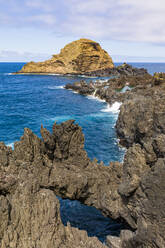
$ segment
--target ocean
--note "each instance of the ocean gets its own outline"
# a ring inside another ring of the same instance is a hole
[[[40,137],[40,130],[41,124],[51,131],[52,126],[55,121],[59,123],[73,118],[82,128],[85,135],[85,148],[88,152],[88,156],[92,159],[96,158],[100,161],[103,161],[107,167],[110,161],[122,161],[124,156],[124,149],[118,146],[118,142],[115,130],[115,125],[118,115],[118,103],[111,108],[105,102],[101,101],[94,97],[88,97],[77,94],[75,92],[62,88],[66,84],[81,80],[82,77],[47,75],[12,75],[12,73],[20,70],[24,63],[0,63],[0,141],[4,141],[6,145],[13,146],[13,142],[18,141],[23,134],[24,127],[28,127],[36,134]],[[117,235],[123,226],[103,216],[99,211],[92,207],[85,206],[76,201],[64,200],[60,199],[62,220],[65,225],[68,221],[73,226],[87,231],[89,236],[96,236],[103,242],[108,234]],[[155,72],[165,72],[165,63],[131,63],[133,66],[146,68],[151,75]],[[88,81],[93,80],[98,80],[98,78],[84,78]]]

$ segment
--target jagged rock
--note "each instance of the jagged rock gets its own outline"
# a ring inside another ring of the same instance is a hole
[[[119,237],[111,236],[107,236],[106,243],[109,248],[122,248],[121,245],[121,239]]]
[[[64,87],[67,89],[70,89],[79,93],[79,94],[86,95],[93,95],[100,98],[100,99],[104,100],[109,103],[112,104],[116,101],[123,102],[127,99],[131,98],[131,100],[138,91],[140,95],[144,90],[144,89],[151,86],[153,79],[153,77],[147,73],[146,73],[142,76],[137,70],[137,72],[136,76],[123,76],[123,75],[117,78],[112,78],[105,82],[100,81],[87,83],[83,80],[79,81],[81,82],[76,82],[72,84],[68,84]],[[128,87],[130,90],[130,92],[127,91],[123,93],[122,90],[124,87]]]
[[[165,121],[164,117],[165,113],[164,103],[165,99],[165,96],[163,92],[154,91],[154,93],[150,88],[149,95],[142,95],[136,96],[132,99],[125,102],[121,107],[119,117],[116,124],[118,136],[121,138],[122,143],[126,145],[127,147],[131,146],[135,142],[140,144],[159,134],[165,134]]]
[[[60,151],[65,154],[60,162],[64,166],[65,162],[71,167],[76,157],[82,156],[83,158],[77,162],[77,169],[83,160],[82,171],[87,162],[85,160],[86,153],[83,148],[83,136],[81,129],[78,125],[74,125],[72,120],[60,125],[54,124],[52,137],[50,137],[51,134],[42,127],[41,132],[44,139],[39,139],[31,130],[26,128],[23,136],[20,141],[15,143],[15,150],[13,151],[1,143],[0,152],[2,155],[8,156],[0,163],[0,247],[5,248],[9,247],[18,248],[28,248],[35,247],[44,248],[48,247],[51,248],[58,247],[62,248],[71,247],[75,248],[80,247],[85,248],[90,247],[96,247],[100,248],[107,247],[95,238],[89,238],[86,232],[73,228],[68,223],[67,228],[62,224],[60,214],[59,203],[54,193],[59,190],[55,188],[59,182],[58,180],[55,187],[52,182],[54,175],[52,172],[56,165],[58,169],[57,158],[49,156],[51,149],[56,149],[53,144],[59,143]],[[79,180],[78,175],[76,173],[72,178],[75,182]],[[55,180],[64,174],[61,170],[61,175],[57,174]],[[61,181],[60,189],[62,193],[62,184],[67,182]],[[70,175],[68,183],[69,188]],[[69,170],[69,167],[65,167]]]
[[[69,226],[65,227],[62,225],[59,213],[59,204],[55,196],[55,194],[64,198],[75,199],[90,206],[94,206],[99,209],[107,216],[118,220],[127,222],[131,230],[123,230],[119,238],[114,241],[112,246],[112,239],[108,237],[112,247],[121,243],[121,248],[135,248],[133,247],[146,248],[165,247],[165,222],[164,224],[165,214],[164,206],[165,202],[165,164],[164,153],[165,135],[163,134],[164,120],[164,110],[163,106],[164,100],[163,94],[158,91],[153,96],[153,90],[149,93],[147,88],[146,93],[148,98],[142,97],[127,101],[123,105],[119,121],[121,130],[127,128],[127,123],[132,133],[131,139],[126,136],[126,131],[123,131],[123,138],[129,141],[129,148],[126,153],[125,158],[123,163],[113,162],[109,166],[105,166],[89,159],[84,149],[84,137],[80,127],[71,120],[59,125],[55,123],[51,134],[45,128],[41,127],[41,133],[43,138],[40,139],[30,130],[26,128],[23,136],[20,141],[16,142],[13,151],[2,143],[0,146],[0,153],[2,156],[0,167],[0,214],[2,215],[0,223],[0,244],[2,248],[13,247],[19,248],[24,247],[105,247],[95,238],[88,238],[86,233],[73,228]],[[123,114],[127,111],[127,105],[131,117],[125,118]],[[143,116],[144,125],[140,124],[140,119],[138,115]],[[139,134],[139,130],[143,130],[143,135],[135,139]],[[146,118],[142,107],[145,106],[146,112]],[[130,120],[133,126],[129,126]],[[135,117],[136,121],[132,121]]]
[[[33,247],[44,248],[54,248],[59,247],[63,248],[70,247],[83,247],[81,248],[91,247],[95,248],[96,247],[101,248],[106,247],[95,238],[89,238],[85,231],[80,231],[76,229],[69,226],[64,227],[61,221],[60,214],[59,203],[56,197],[52,191],[48,189],[41,189],[37,182],[36,178],[33,178],[33,175],[27,174],[27,171],[24,171],[22,177],[20,181],[17,189],[10,199],[11,208],[9,212],[10,214],[10,219],[7,226],[4,221],[1,229],[6,227],[2,237],[1,243],[1,247],[4,248],[10,247],[17,248],[29,248]],[[5,212],[4,212],[2,216],[5,216]]]
[[[52,55],[54,56],[50,59],[44,62],[37,62],[39,63],[32,62],[25,64],[19,73],[47,73],[68,74],[85,74],[89,72],[90,73],[93,71],[104,70],[108,68],[112,68],[115,66],[114,65],[111,58],[106,51],[104,51],[98,43],[94,41],[87,39],[79,39],[81,40],[74,41],[70,43],[63,48],[58,55]]]
[[[10,214],[9,216],[10,210],[10,205],[8,201],[4,195],[0,195],[0,242],[3,237],[5,232],[6,232],[8,224],[10,219]]]
[[[121,174],[120,183],[117,187],[117,194],[118,210],[118,215],[128,223],[132,230],[123,230],[118,238],[109,237],[107,243],[110,247],[127,248],[141,247],[142,248],[161,248],[165,247],[165,224],[164,219],[165,213],[164,208],[165,200],[164,196],[165,188],[165,136],[165,118],[164,120],[165,113],[164,102],[165,104],[164,83],[163,73],[154,75],[154,77],[148,76],[144,79],[131,79],[126,76],[124,81],[122,77],[118,79],[111,79],[111,86],[108,82],[102,83],[94,83],[79,85],[76,90],[80,93],[86,94],[88,86],[88,94],[90,94],[90,89],[99,97],[112,104],[115,100],[123,102],[118,119],[116,127],[117,133],[120,139],[120,143],[129,148],[126,153],[123,165],[120,172]],[[115,92],[117,88],[118,90],[127,84],[135,87],[130,91],[125,93]],[[109,215],[114,218],[116,215]],[[111,201],[107,202],[110,206]],[[86,90],[82,91],[84,87]]]
[[[129,148],[124,159],[123,172],[123,176],[122,180],[123,180],[118,189],[120,194],[124,196],[128,197],[138,188],[140,181],[141,177],[146,171],[150,169],[150,168],[146,163],[145,152],[141,149],[140,145],[136,144]]]
[[[121,65],[116,67],[111,68],[107,68],[100,70],[90,72],[86,72],[85,75],[92,76],[100,77],[113,76],[137,76],[135,75],[143,76],[147,74],[147,70],[143,68],[136,68],[128,64],[125,63]]]
[[[67,89],[72,89],[74,91],[78,92],[79,94],[86,95],[92,95],[95,91],[94,85],[92,83],[88,84],[88,83],[82,80],[83,81],[77,82],[76,82],[73,84],[68,84],[64,87]]]
[[[154,85],[158,85],[165,84],[165,73],[154,73],[153,79],[153,83]]]
[[[135,220],[137,227],[137,231],[133,233],[129,236],[131,237],[123,238],[121,234],[122,240],[122,247],[127,247],[132,248],[136,247],[153,248],[157,247],[161,248],[165,247],[165,242],[164,238],[165,232],[164,226],[165,228],[165,214],[164,207],[165,197],[164,193],[165,187],[165,163],[164,159],[158,159],[158,162],[153,166],[151,170],[150,170],[141,177],[141,182],[136,192],[130,197],[122,200],[125,201],[128,211],[129,215]]]

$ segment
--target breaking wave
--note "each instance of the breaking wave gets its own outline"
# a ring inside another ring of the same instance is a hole
[[[111,112],[115,114],[118,114],[120,109],[121,103],[120,102],[116,102],[110,106],[108,103],[107,107],[101,110],[103,112]]]
[[[60,89],[64,89],[64,86],[49,86],[46,88],[53,90]]]

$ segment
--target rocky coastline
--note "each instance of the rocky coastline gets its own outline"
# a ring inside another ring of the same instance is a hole
[[[71,89],[83,95],[93,95],[105,101],[110,105],[117,101],[122,103],[118,119],[116,125],[116,130],[121,144],[128,149],[126,153],[122,167],[121,183],[118,188],[117,192],[121,201],[116,204],[118,207],[118,217],[123,218],[130,226],[135,231],[122,231],[119,238],[108,237],[109,246],[112,247],[164,247],[165,243],[164,236],[165,232],[163,231],[165,224],[163,220],[165,213],[164,209],[165,199],[164,193],[165,191],[165,171],[164,162],[165,155],[164,151],[165,143],[165,123],[164,119],[165,111],[164,105],[165,99],[165,74],[161,73],[155,73],[154,76],[147,74],[144,76],[131,76],[115,78],[111,79],[106,82],[94,82],[86,83],[85,81],[77,82],[72,85],[66,85],[66,89]],[[129,87],[126,91],[122,91],[124,87]],[[115,217],[112,213],[107,216]]]
[[[145,248],[165,247],[165,212],[164,208],[165,200],[165,118],[165,110],[164,106],[165,98],[165,74],[157,74],[153,76],[147,75],[141,78],[126,77],[124,81],[119,78],[106,82],[115,93],[110,101],[107,92],[111,92],[106,87],[105,100],[110,104],[119,99],[122,103],[116,126],[117,133],[120,141],[127,149],[123,163],[111,162],[109,166],[105,166],[89,159],[84,148],[84,136],[80,127],[71,120],[58,125],[54,123],[52,133],[41,126],[42,139],[38,138],[30,129],[25,128],[24,134],[19,141],[14,144],[14,150],[8,147],[1,141],[0,146],[0,244],[1,248],[13,247],[17,248],[46,247],[90,247],[131,248],[138,247]],[[121,231],[120,237],[108,236],[106,244],[102,244],[96,237],[89,238],[86,232],[73,228],[68,224],[65,228],[60,217],[59,204],[56,195],[66,199],[78,200],[84,204],[98,208],[105,216],[128,223],[129,229]],[[116,91],[128,82],[132,89],[123,93]],[[105,86],[98,83],[93,84],[89,83],[89,87],[97,88],[101,92]],[[103,99],[102,93],[95,92]],[[84,82],[79,84],[84,88]],[[82,94],[79,87],[77,91]]]
[[[119,101],[121,105],[116,127],[116,132],[121,144],[127,148],[123,163],[110,162],[109,166],[90,160],[84,148],[84,136],[80,127],[72,119],[61,124],[54,123],[51,133],[41,125],[41,138],[37,137],[30,129],[25,128],[23,136],[14,145],[14,151],[0,141],[0,248],[30,248],[34,247],[41,248],[75,248],[79,247],[86,248],[101,248],[105,247],[114,248],[165,248],[165,242],[165,117],[165,73],[155,73],[153,77],[144,69],[135,68],[125,63],[121,66],[115,67],[111,58],[101,47],[97,42],[85,39],[80,39],[65,46],[58,55],[54,55],[49,61],[35,63],[31,62],[27,64],[17,74],[45,74],[56,73],[62,75],[82,75],[100,77],[100,76],[113,77],[107,81],[86,82],[82,80],[73,84],[66,84],[65,89],[72,90],[83,95],[92,95],[106,101],[109,106]],[[84,204],[97,208],[107,217],[127,224],[128,230],[122,230],[119,237],[108,236],[106,244],[102,244],[96,237],[88,237],[87,232],[71,227],[69,223],[64,227],[60,215],[59,202],[56,196],[66,199],[77,200]]]
[[[96,82],[90,81],[90,83],[89,83],[84,80],[79,81],[74,83],[75,84],[67,84],[64,89],[67,89],[72,90],[80,94],[85,95],[92,95],[106,101],[107,103],[111,104],[115,102],[116,101],[120,102],[124,102],[127,98],[129,98],[138,92],[139,92],[140,95],[144,88],[150,87],[155,79],[154,77],[153,77],[144,70],[143,72],[143,69],[133,68],[133,67],[126,64],[124,64],[123,68],[129,68],[129,74],[127,70],[127,69],[122,70],[124,71],[123,75],[111,78],[111,79],[103,81],[97,80]],[[136,69],[136,74],[135,72]]]

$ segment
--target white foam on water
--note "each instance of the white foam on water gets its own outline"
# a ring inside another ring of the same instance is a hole
[[[109,79],[98,79],[93,82],[100,83],[104,83],[108,82]]]
[[[50,75],[60,76],[62,74],[49,73],[51,74],[47,74]]]
[[[0,73],[2,75],[13,75],[13,73]]]
[[[6,146],[11,147],[13,151],[14,149],[14,143],[15,142],[6,144]]]
[[[100,98],[93,95],[88,95],[87,98],[91,100],[97,100],[95,101],[105,102],[105,100],[101,99]]]
[[[93,94],[94,95],[88,95],[87,98],[91,100],[96,100],[101,102],[105,102],[105,100],[101,99],[100,98],[96,96],[96,91],[98,90],[95,90]]]
[[[60,122],[72,119],[74,119],[74,117],[69,115],[60,115],[62,116],[58,116],[48,119],[51,121],[55,121],[53,122],[57,121],[61,121]]]
[[[64,89],[64,86],[49,86],[46,88],[53,90],[60,89]]]
[[[110,106],[109,103],[106,108],[101,110],[103,112],[110,112],[114,114],[118,114],[120,109],[121,103],[120,102],[116,102]]]
[[[95,79],[99,77],[94,76],[90,76],[82,75],[78,75],[79,77],[86,78],[94,78]]]
[[[99,113],[94,113],[87,115],[87,117],[91,117],[94,118],[92,117],[97,118],[99,117],[100,118],[105,118],[106,117],[107,118],[107,114],[102,112],[97,112]],[[109,118],[110,116],[111,115],[108,116]]]

